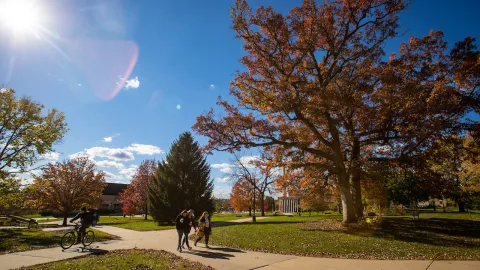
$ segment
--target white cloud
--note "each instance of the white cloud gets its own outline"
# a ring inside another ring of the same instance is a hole
[[[240,163],[247,168],[251,169],[255,168],[255,161],[261,160],[259,156],[244,156],[240,158]]]
[[[106,178],[111,179],[122,179],[122,177],[111,173],[107,171],[103,171],[105,175]]]
[[[215,89],[215,85],[214,84],[210,84],[209,88],[211,89],[209,90],[214,90]]]
[[[50,160],[58,160],[59,158],[59,153],[55,152],[48,152],[50,153],[46,153],[41,156],[44,158]]]
[[[126,168],[119,171],[119,173],[125,176],[130,178],[134,176],[137,171],[138,167],[137,165],[132,165],[128,168]]]
[[[128,147],[125,148],[125,150],[133,152],[139,155],[146,155],[163,154],[164,152],[162,149],[156,146],[152,145],[139,144],[133,143],[135,144],[132,144]]]
[[[222,198],[226,199],[229,198],[231,191],[227,189],[223,188],[217,188],[219,189],[214,189],[213,194],[214,197],[217,198]]]
[[[136,88],[134,89],[139,88],[140,84],[140,82],[138,78],[138,76],[136,76],[136,77],[129,80],[126,80],[125,82],[125,86],[123,86],[127,89],[134,88]]]
[[[216,180],[216,181],[220,183],[226,183],[230,181],[230,178],[228,177],[222,177],[224,178],[220,177],[218,177],[214,179]]]
[[[95,161],[98,166],[103,167],[112,167],[120,169],[124,169],[124,165],[118,162],[131,161],[135,159],[135,155],[149,155],[162,154],[165,152],[160,148],[153,145],[140,144],[134,143],[127,147],[123,148],[96,147],[88,148],[81,152],[79,152],[69,155],[70,160],[71,159],[79,157],[88,157],[90,160]],[[94,158],[103,158],[109,160],[105,160],[96,162]]]
[[[244,157],[240,157],[239,162],[249,169],[253,169],[257,166],[255,166],[255,161],[261,160],[259,156],[242,156]],[[232,172],[234,167],[239,166],[238,162],[234,164],[226,163],[218,163],[216,164],[212,164],[211,167],[215,169],[219,169],[220,171],[221,172],[226,173],[230,173]]]
[[[123,169],[125,167],[124,164],[114,161],[107,160],[103,160],[101,161],[97,161],[95,162],[97,166],[101,167]]]
[[[103,140],[105,142],[112,142],[113,138],[111,137],[104,137]]]
[[[86,149],[85,152],[88,156],[92,158],[99,157],[105,158],[118,161],[126,161],[135,160],[134,156],[132,152],[125,149],[119,148],[96,147],[91,147],[93,148]]]
[[[212,164],[211,167],[216,169],[220,169],[221,172],[226,173],[231,173],[232,171],[232,167],[234,167],[234,165],[226,163],[221,163],[219,164]]]
[[[71,159],[82,157],[88,157],[90,158],[86,153],[82,152],[78,152],[73,154],[72,154],[68,156],[70,160]]]
[[[79,83],[78,86],[81,87],[83,85]]]
[[[179,110],[181,109],[181,105],[176,105],[176,109]]]
[[[22,185],[29,185],[33,184],[34,180],[34,178],[27,178],[23,179],[22,177],[21,181]]]

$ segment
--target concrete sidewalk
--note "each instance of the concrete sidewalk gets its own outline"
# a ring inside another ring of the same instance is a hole
[[[135,248],[164,250],[171,252],[187,259],[194,260],[218,269],[300,269],[304,270],[313,269],[325,270],[329,269],[378,269],[441,270],[445,269],[466,270],[480,269],[480,262],[476,261],[430,261],[408,260],[359,260],[314,258],[246,251],[230,248],[213,246],[209,249],[204,248],[203,241],[191,251],[177,252],[177,231],[171,230],[140,232],[108,226],[100,226],[95,229],[123,237],[121,239],[98,244],[94,243],[95,248],[89,252],[101,252],[118,249],[128,249]],[[81,253],[71,249],[62,253],[61,248],[46,249],[9,254],[0,256],[0,269],[9,269],[78,257],[89,253]]]

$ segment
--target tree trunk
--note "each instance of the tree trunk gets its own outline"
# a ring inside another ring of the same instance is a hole
[[[363,217],[363,207],[361,189],[361,179],[360,174],[358,171],[353,177],[354,193],[355,213],[358,219],[364,218]]]
[[[445,199],[442,195],[443,212],[446,212],[445,205]]]
[[[249,216],[252,216],[252,207],[249,207]]]
[[[359,161],[358,161],[360,153],[360,144],[358,140],[354,140],[352,150],[352,174],[353,196],[355,207],[355,213],[358,219],[363,218],[363,205],[362,201],[361,182],[361,171]]]
[[[68,214],[64,214],[64,218],[63,221],[62,226],[67,226],[67,224]]]
[[[342,202],[343,218],[342,222],[345,223],[350,223],[357,222],[357,217],[355,212],[354,201],[352,196],[351,191],[349,180],[345,170],[339,174],[339,180],[340,190]]]
[[[144,214],[144,220],[148,220],[148,207],[145,207]]]
[[[434,198],[433,203],[433,208],[436,213],[436,203]]]
[[[265,216],[264,201],[265,200],[264,197],[264,191],[261,195],[260,202],[261,211],[261,215],[262,217]]]
[[[459,201],[458,204],[459,208],[459,212],[466,212],[465,207],[465,203],[463,201]]]

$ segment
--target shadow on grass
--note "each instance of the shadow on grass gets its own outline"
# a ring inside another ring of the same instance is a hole
[[[418,220],[408,219],[389,219],[387,218],[382,221],[379,228],[374,232],[373,236],[381,238],[392,238],[403,241],[423,243],[441,246],[455,246],[476,247],[480,247],[480,222],[467,220],[445,219],[422,219]]]

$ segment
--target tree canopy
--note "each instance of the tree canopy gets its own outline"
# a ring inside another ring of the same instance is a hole
[[[221,99],[217,102],[225,111],[226,115],[218,119],[213,109],[199,117],[193,128],[196,132],[209,138],[205,150],[237,151],[243,148],[263,147],[296,160],[304,167],[311,166],[335,174],[341,194],[344,222],[353,222],[363,215],[361,184],[362,166],[372,157],[379,156],[400,159],[416,153],[444,135],[473,127],[466,115],[473,110],[478,110],[480,63],[474,39],[469,37],[457,43],[448,51],[441,31],[433,31],[423,37],[411,37],[408,42],[400,44],[400,51],[385,57],[385,42],[397,37],[399,14],[407,5],[401,0],[348,1],[326,1],[322,3],[311,0],[305,0],[301,6],[294,8],[286,15],[276,12],[270,7],[260,7],[254,13],[245,0],[237,0],[231,12],[233,28],[244,43],[246,54],[240,60],[246,69],[239,72],[231,83],[230,93],[237,101],[233,104]]]
[[[126,190],[119,194],[119,200],[121,203],[123,212],[128,215],[133,215],[143,211],[144,216],[147,221],[148,205],[148,187],[150,183],[152,177],[155,172],[157,162],[154,160],[144,160],[139,167],[134,176],[131,183]]]
[[[60,141],[68,129],[65,120],[64,114],[54,109],[44,113],[44,106],[39,103],[32,101],[29,97],[16,98],[14,89],[6,88],[0,88],[0,171],[6,171],[13,168],[17,172],[22,172],[35,163],[41,155],[47,153],[52,150],[54,144]]]
[[[210,168],[205,157],[201,152],[199,146],[190,133],[184,132],[173,144],[164,161],[159,162],[158,166],[154,174],[148,191],[149,211],[152,216],[157,222],[161,222],[165,221],[169,222],[174,220],[179,211],[186,209],[193,209],[196,215],[200,215],[204,211],[212,213],[214,209],[212,196],[213,188],[213,182],[210,178]]]
[[[64,215],[63,225],[66,225],[66,221],[69,213],[76,211],[82,206],[94,207],[99,203],[100,197],[106,185],[104,176],[104,172],[96,172],[96,164],[86,157],[80,157],[53,164],[51,163],[44,169],[42,175],[34,180],[34,183],[28,187],[28,198],[27,203],[34,208],[39,209],[48,209],[58,211]]]

